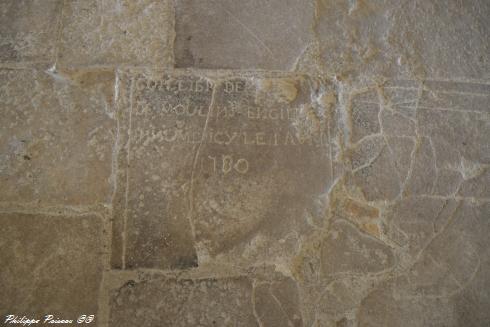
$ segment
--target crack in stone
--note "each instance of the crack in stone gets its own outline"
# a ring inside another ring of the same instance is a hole
[[[191,173],[189,191],[189,211],[187,215],[191,229],[192,236],[194,241],[196,240],[196,234],[194,222],[192,217],[194,210],[194,184],[195,172],[197,165],[198,159],[202,145],[204,142],[206,135],[210,118],[212,117],[215,104],[215,100],[217,91],[222,82],[218,81],[214,83],[209,106],[200,141],[198,145],[194,156],[192,168]]]

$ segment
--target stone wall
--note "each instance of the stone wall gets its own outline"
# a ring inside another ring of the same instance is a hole
[[[118,327],[131,326],[309,326],[314,327],[421,326],[490,326],[490,37],[490,2],[485,0],[81,0],[1,0],[0,5],[0,310],[3,325],[53,315],[53,320],[94,320],[90,325]]]

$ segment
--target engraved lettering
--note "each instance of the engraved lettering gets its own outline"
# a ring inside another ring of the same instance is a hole
[[[162,111],[166,114],[170,113],[170,112],[172,109],[170,104],[168,103],[164,103],[163,105],[162,103],[161,111]]]
[[[245,89],[245,82],[243,81],[237,81],[233,82],[227,81],[224,84],[224,89],[225,93],[240,92],[244,91]]]
[[[251,141],[247,139],[247,132],[243,132],[243,144],[246,145],[252,145],[254,144],[253,140]]]
[[[185,113],[185,109],[183,105],[181,104],[176,105],[173,109],[173,112],[177,115],[183,115]]]
[[[236,132],[233,133],[231,137],[228,133],[227,131],[226,133],[229,139],[228,142],[224,143],[227,145],[231,144],[237,137],[238,135],[238,133]]]
[[[231,155],[222,155],[222,170],[225,175],[229,173],[232,170],[233,166],[233,160]]]
[[[177,88],[179,92],[181,91],[185,91],[189,89],[185,88],[184,82],[183,80],[179,80],[178,82],[177,80],[177,86],[178,86]]]
[[[249,164],[247,160],[243,158],[239,158],[241,159],[238,159],[234,166],[234,169],[238,172],[242,174],[246,174],[248,172],[249,168]]]
[[[209,159],[213,161],[213,171],[215,174],[216,170],[216,158],[212,156],[208,156]]]
[[[276,108],[272,108],[269,112],[269,118],[273,120],[277,120],[279,117],[279,110]]]
[[[256,133],[256,144],[259,145],[266,145],[265,138],[265,133],[261,132],[257,132],[259,133]]]
[[[295,145],[294,138],[290,133],[291,132],[287,132],[284,144],[287,145],[288,145],[288,143],[291,145]]]
[[[218,140],[218,137],[221,136],[225,136],[225,133],[223,132],[216,132],[214,135],[214,143],[220,144],[224,144],[227,142],[222,139],[223,140]]]

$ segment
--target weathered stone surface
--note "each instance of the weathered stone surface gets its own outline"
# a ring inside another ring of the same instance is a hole
[[[430,81],[423,86],[412,83],[394,82],[385,86],[356,92],[350,95],[348,103],[348,124],[350,130],[348,158],[352,166],[352,172],[348,180],[350,187],[357,187],[368,201],[392,200],[400,196],[433,195],[451,196],[462,192],[468,196],[483,198],[487,197],[482,187],[488,165],[488,147],[484,141],[489,133],[488,103],[484,104],[490,94],[487,84],[438,82]],[[474,92],[468,92],[472,87]]]
[[[295,275],[300,282],[301,297],[303,302],[303,318],[307,325],[322,326],[352,325],[369,326],[406,326],[486,324],[487,315],[473,310],[471,305],[458,308],[468,299],[477,309],[489,301],[487,292],[477,292],[470,284],[482,285],[488,281],[479,271],[483,269],[480,253],[488,253],[489,245],[467,224],[484,230],[488,227],[478,219],[488,214],[488,147],[483,139],[488,133],[488,86],[484,84],[428,81],[424,85],[408,81],[392,81],[344,95],[345,112],[343,122],[345,144],[341,149],[346,172],[329,192],[328,229],[319,231],[302,242],[302,250],[296,260]]]
[[[194,326],[198,325],[207,326],[258,326],[253,310],[252,296],[253,288],[251,280],[245,277],[237,277],[217,279],[167,279],[162,277],[140,282],[129,281],[119,289],[114,291],[111,298],[111,313],[110,326]]]
[[[408,2],[396,0],[362,1],[340,1],[320,0],[317,5],[315,31],[316,38],[319,44],[317,52],[324,69],[344,80],[367,80],[381,76],[397,78],[403,77],[464,79],[469,78],[489,80],[490,68],[488,55],[490,45],[487,40],[490,29],[487,19],[490,7],[487,1],[445,2],[420,0]]]
[[[196,246],[204,261],[221,253],[242,254],[254,261],[267,259],[267,249],[294,231],[300,232],[307,227],[301,217],[309,210],[314,210],[316,200],[328,186],[332,176],[329,135],[333,121],[328,107],[321,103],[322,85],[301,75],[266,75],[253,79],[247,76],[219,75],[204,76],[181,73],[170,75],[157,72],[125,74],[119,87],[134,90],[122,96],[119,106],[125,117],[121,116],[121,126],[125,126],[126,141],[120,141],[120,167],[127,167],[127,175],[121,176],[119,193],[126,194],[121,204],[125,209],[118,210],[126,221],[116,233],[124,233],[126,237],[115,238],[115,248],[125,248],[127,267],[191,267],[197,265]],[[132,86],[124,87],[130,77],[134,77]],[[321,100],[310,100],[317,93]],[[251,248],[249,242],[260,243]],[[127,180],[127,189],[123,186]]]
[[[490,326],[490,221],[490,89],[488,1],[314,0],[225,1],[159,0],[5,0],[0,5],[0,155],[0,234],[0,257],[7,263],[0,270],[0,306],[20,315],[55,313],[65,317],[86,309],[97,316],[97,326],[265,326],[355,327],[366,326]]]
[[[254,309],[256,313],[258,322],[263,326],[303,326],[302,318],[299,309],[299,297],[297,285],[291,278],[281,278],[281,279],[265,282],[261,282],[256,285],[254,289]]]
[[[365,274],[383,271],[391,267],[394,262],[393,255],[390,248],[379,241],[359,233],[354,227],[343,221],[335,222],[321,247],[320,253],[322,265],[322,273],[329,277],[345,274]],[[346,255],[337,255],[342,252]]]
[[[98,305],[98,292],[102,274],[102,255],[103,251],[102,234],[102,219],[93,215],[71,217],[59,216],[47,216],[38,214],[0,213],[0,256],[2,264],[0,268],[0,312],[3,322],[7,314],[42,319],[47,313],[63,319],[72,319],[76,321],[80,314],[96,314]]]
[[[367,136],[380,133],[380,125],[378,117],[378,114],[380,110],[380,105],[377,91],[374,88],[358,93],[351,94],[350,112],[351,126],[351,142],[355,143]]]
[[[410,256],[415,257],[420,253],[457,211],[459,203],[455,200],[434,198],[414,197],[401,200],[388,209],[386,214],[390,227],[390,238],[394,240],[397,244],[404,246],[406,251]]]
[[[217,0],[207,1],[177,0],[176,5],[176,41],[175,45],[176,63],[178,67],[222,68],[227,69],[239,68],[243,69],[252,68],[279,70],[288,70],[292,69],[298,58],[312,39],[312,28],[315,8],[312,2],[295,0],[243,1],[237,0],[229,1]]]
[[[57,34],[59,27],[59,19],[61,12],[62,0],[5,0],[0,3],[0,63],[4,64],[8,62],[12,64],[22,62],[54,62],[56,51]]]
[[[417,260],[404,275],[379,287],[363,300],[359,314],[359,326],[425,326],[430,325],[461,326],[481,326],[490,323],[490,317],[486,310],[481,310],[482,306],[488,304],[489,294],[480,287],[487,287],[489,281],[487,276],[489,269],[489,247],[487,235],[490,227],[488,220],[490,209],[489,204],[477,205],[465,202],[460,205],[449,221],[444,223],[424,247]]]
[[[348,197],[348,190],[343,183],[339,183],[331,190],[328,216],[330,221],[328,229],[320,229],[303,242],[301,252],[297,257],[293,269],[293,273],[300,286],[300,297],[302,301],[302,312],[303,320],[307,326],[355,326],[356,320],[355,313],[361,302],[379,282],[394,272],[398,264],[396,249],[384,240],[384,231],[381,210],[360,200]]]
[[[392,290],[389,285],[383,285],[380,289],[371,293],[362,303],[359,315],[359,326],[365,327],[384,326],[408,326],[412,327],[433,326],[458,326],[454,311],[449,300],[445,299],[431,298],[406,298],[396,299],[391,295]]]
[[[196,276],[189,272],[177,277],[171,274],[138,274],[134,279],[122,278],[123,272],[119,273],[119,283],[112,283],[109,287],[109,307],[110,313],[109,326],[199,326],[303,326],[297,283],[292,279],[265,267],[249,270],[247,275],[237,275],[213,277]],[[202,271],[194,273],[202,275]]]
[[[172,24],[173,20],[173,11],[170,5],[170,1],[142,0],[108,0],[77,0],[73,1],[64,1],[61,36],[59,47],[58,61],[64,66],[73,65],[116,65],[123,64],[165,66],[172,64],[173,56],[171,46],[174,36]]]
[[[112,192],[111,181],[111,160],[115,135],[112,105],[112,86],[114,79],[114,73],[110,71],[69,71],[56,73],[27,69],[2,69],[0,73],[0,106],[2,110],[2,117],[0,121],[0,175],[2,187],[0,189],[0,202],[35,203],[39,205],[89,205],[99,203],[108,203]]]

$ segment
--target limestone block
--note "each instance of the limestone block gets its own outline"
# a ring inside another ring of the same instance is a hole
[[[240,69],[252,68],[278,70],[288,70],[292,69],[298,58],[312,39],[312,28],[315,8],[313,2],[297,0],[242,1],[238,0],[229,1],[225,0],[199,1],[187,0],[177,0],[176,5],[176,41],[175,46],[176,66],[181,67]]]
[[[403,194],[407,196],[428,195],[440,195],[447,196],[459,194],[483,198],[488,194],[483,187],[489,165],[489,152],[488,143],[490,118],[488,112],[489,86],[483,83],[472,83],[433,81],[426,81],[423,85],[415,82],[392,81],[381,86],[352,92],[347,101],[347,124],[349,128],[346,157],[350,162],[352,170],[347,176],[347,183],[352,188],[356,188],[362,193],[364,198],[370,201],[393,200]]]
[[[489,304],[489,296],[486,290],[489,282],[488,275],[490,267],[489,262],[489,247],[487,234],[489,230],[488,216],[490,209],[488,204],[476,205],[465,201],[460,203],[453,215],[438,228],[429,240],[416,261],[405,274],[378,287],[363,300],[359,312],[359,326],[420,326],[435,325],[458,326],[480,326],[488,324],[490,317],[487,310],[481,308]]]
[[[112,110],[112,86],[114,82],[114,73],[110,71],[77,71],[55,72],[32,69],[2,69],[0,73],[0,106],[2,113],[0,124],[0,175],[2,187],[0,189],[0,202],[35,203],[39,206],[50,205],[91,205],[99,203],[108,203],[112,194],[111,172],[112,168],[111,157],[116,136],[114,114]]]
[[[62,0],[5,0],[0,3],[0,63],[4,64],[27,63],[38,62],[53,63],[55,58],[57,43],[60,17],[62,6]]]
[[[323,91],[310,79],[302,75],[264,74],[259,76],[241,75],[200,75],[181,72],[170,74],[159,72],[135,73],[123,73],[119,86],[129,92],[123,95],[119,104],[122,113],[120,125],[124,128],[119,167],[127,170],[121,177],[121,186],[118,192],[121,200],[115,219],[126,221],[117,224],[115,240],[119,248],[125,247],[127,267],[187,267],[197,265],[196,248],[203,260],[231,252],[235,258],[241,254],[253,261],[267,258],[272,247],[293,246],[284,241],[288,233],[303,233],[308,227],[303,217],[309,210],[313,212],[332,179],[331,144],[329,137],[333,137],[333,120],[327,108],[313,99]]]
[[[409,77],[451,79],[483,79],[488,80],[490,71],[488,35],[490,28],[487,17],[490,12],[490,4],[486,1],[452,1],[446,2],[421,0],[406,2],[395,0],[357,1],[342,1],[320,0],[317,6],[315,32],[319,45],[318,55],[325,70],[332,74],[336,74],[340,79],[353,81],[366,80],[382,76],[394,78],[405,78]]]
[[[252,296],[253,288],[251,280],[245,277],[212,278],[202,279],[180,279],[158,277],[138,282],[131,280],[118,289],[112,292],[110,302],[111,313],[110,320],[110,326],[175,326],[195,326],[199,325],[210,326],[258,326],[253,310]]]
[[[264,266],[260,268],[250,270],[247,275],[224,275],[211,277],[201,267],[194,272],[188,271],[177,276],[171,273],[145,273],[133,274],[133,278],[125,276],[125,272],[112,273],[108,278],[109,310],[109,326],[182,326],[193,326],[197,325],[210,326],[303,326],[298,286],[294,279],[287,277]]]
[[[254,280],[253,298],[254,310],[259,326],[289,326],[298,327],[303,326],[302,314],[300,310],[300,304],[299,289],[295,280],[275,272]],[[256,277],[252,273],[252,277]]]
[[[52,315],[56,318],[77,320],[81,314],[97,315],[99,286],[102,276],[103,263],[102,222],[99,216],[92,215],[74,216],[9,213],[1,213],[0,218],[0,256],[2,264],[0,268],[0,312],[3,324],[6,315],[24,316],[43,321],[43,317],[48,314]]]
[[[127,0],[123,1],[115,0],[76,0],[74,1],[65,1],[63,9],[61,39],[60,38],[58,60],[60,64],[67,66],[80,65],[118,65],[122,64],[164,66],[171,65],[173,60],[172,45],[174,37],[173,26],[173,11],[169,1],[149,0]]]
[[[321,245],[320,254],[322,264],[321,271],[325,276],[330,277],[345,274],[366,274],[385,270],[393,266],[394,262],[392,251],[385,244],[360,233],[348,223],[341,221],[337,221]],[[343,252],[345,255],[338,255]]]

